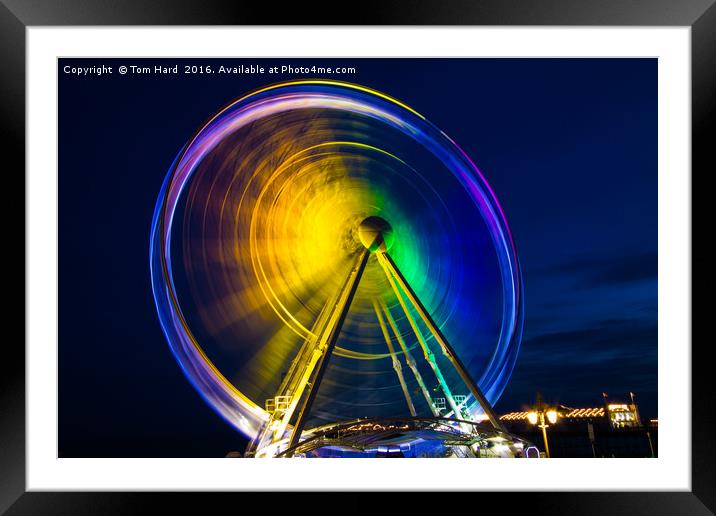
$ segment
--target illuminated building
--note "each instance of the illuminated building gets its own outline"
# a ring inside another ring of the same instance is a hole
[[[642,426],[638,408],[635,402],[635,397],[634,393],[630,392],[631,403],[610,403],[607,394],[603,393],[607,417],[612,427],[617,428],[640,427]]]
[[[558,421],[550,426],[550,447],[553,457],[657,457],[658,433],[658,420],[652,419],[643,425],[634,394],[630,392],[630,403],[611,400],[603,393],[604,406],[579,408],[557,405]],[[500,419],[510,431],[522,436],[535,443],[540,443],[540,431],[528,421],[530,411],[525,410],[503,414]]]

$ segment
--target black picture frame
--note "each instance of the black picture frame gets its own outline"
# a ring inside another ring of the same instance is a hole
[[[23,171],[25,162],[25,29],[32,26],[123,25],[527,25],[687,26],[691,28],[692,114],[692,180],[697,170],[704,176],[715,169],[712,153],[716,99],[716,7],[713,0],[536,0],[521,2],[498,0],[435,2],[364,1],[357,6],[329,7],[299,3],[292,6],[230,0],[93,0],[0,0],[0,65],[0,99],[3,121],[1,128],[7,156]],[[239,494],[96,493],[75,493],[25,492],[25,350],[19,339],[5,339],[3,353],[5,367],[0,375],[0,510],[13,514],[89,514],[153,512],[150,504],[162,503],[164,512],[175,506],[189,512],[196,506],[204,514],[218,504],[235,503]],[[692,365],[692,490],[688,492],[533,493],[509,494],[510,509],[566,514],[712,514],[716,509],[716,445],[713,438],[716,421],[716,407],[709,354],[710,341],[694,339],[691,347]],[[376,507],[371,498],[356,494],[341,496],[342,513],[364,512]],[[311,504],[313,513],[336,509],[330,505]],[[284,502],[273,498],[271,503],[300,503],[294,494]],[[697,282],[701,290],[712,286],[712,278]],[[480,506],[491,502],[489,494],[479,494]],[[493,495],[496,503],[505,502],[504,494]]]

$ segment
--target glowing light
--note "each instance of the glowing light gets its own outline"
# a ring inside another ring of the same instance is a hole
[[[538,414],[535,412],[530,412],[527,414],[527,418],[530,423],[530,424],[534,425],[537,424],[538,420]]]
[[[548,419],[549,423],[553,424],[557,423],[558,415],[557,411],[553,410],[548,410],[546,413],[547,421]]]
[[[540,458],[540,453],[538,448],[534,446],[530,446],[525,450],[525,454],[526,458]]]

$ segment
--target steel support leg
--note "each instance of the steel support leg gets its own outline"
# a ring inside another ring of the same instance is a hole
[[[397,282],[440,346],[444,354],[449,360],[484,411],[493,427],[498,430],[507,433],[504,427],[480,389],[433,320],[388,253],[377,253],[378,261],[384,269],[390,280],[394,278],[392,283]]]
[[[432,369],[444,393],[449,404],[452,409],[456,419],[461,419],[461,414],[454,399],[451,391],[444,377],[441,372],[433,354],[423,336],[405,301],[395,280],[389,271],[385,271],[386,275],[412,329],[423,351],[426,360]],[[379,253],[378,256],[379,261],[383,253]]]
[[[306,384],[308,388],[308,392],[299,411],[298,416],[287,448],[293,448],[299,441],[305,425],[307,416],[314,400],[327,365],[337,341],[346,316],[371,253],[367,249],[361,253],[357,263],[352,270],[342,290],[335,308],[332,312],[321,338],[321,342],[314,353],[316,357],[316,366],[307,370],[308,380]]]
[[[406,400],[410,414],[414,417],[417,415],[402,371],[402,367],[393,347],[390,334],[389,334],[388,329],[381,313],[381,309],[375,299],[373,302],[375,312],[390,354],[391,355],[392,365],[397,375]]]
[[[430,410],[435,416],[439,416],[440,414],[434,404],[431,396],[417,367],[417,365],[400,332],[394,319],[391,314],[389,309],[383,300],[380,300],[381,307],[390,327],[399,343],[404,354],[407,362],[421,390]]]

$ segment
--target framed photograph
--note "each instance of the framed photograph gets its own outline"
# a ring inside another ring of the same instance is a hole
[[[65,3],[2,1],[4,138],[25,171],[25,344],[11,344],[0,400],[0,509],[13,513],[140,513],[149,499],[167,491],[406,491],[527,493],[515,499],[526,510],[595,514],[710,514],[716,509],[713,394],[705,342],[692,338],[692,167],[706,168],[716,80],[716,9],[710,1],[638,4],[594,2],[383,5],[348,23],[334,15],[243,7],[230,2]],[[355,493],[352,512],[369,510]],[[196,507],[216,504],[203,493]]]

